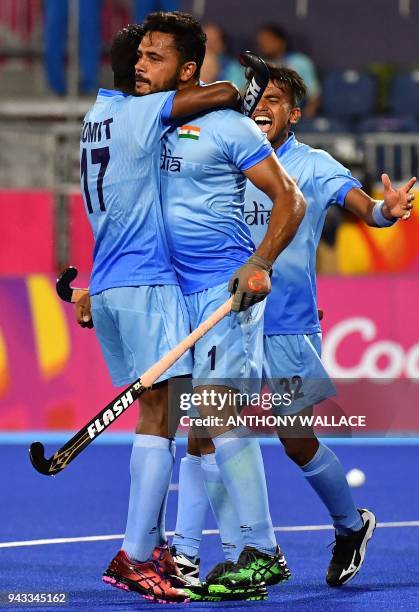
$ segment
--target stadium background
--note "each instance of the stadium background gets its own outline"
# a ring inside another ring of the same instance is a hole
[[[1,459],[8,467],[1,476],[10,502],[3,507],[3,574],[14,588],[56,585],[41,550],[34,548],[23,564],[9,540],[122,532],[128,481],[128,444],[110,458],[104,447],[95,445],[54,489],[28,466],[26,444],[37,437],[51,442],[51,451],[114,396],[94,333],[76,327],[71,307],[59,301],[54,288],[56,275],[69,263],[80,268],[80,286],[88,283],[92,243],[78,187],[78,141],[80,121],[95,95],[79,88],[80,68],[77,51],[79,34],[76,0],[69,0],[69,22],[66,59],[67,91],[53,91],[46,81],[46,3],[39,0],[0,0],[0,422]],[[374,196],[380,198],[380,172],[385,170],[397,184],[418,173],[419,143],[419,49],[417,42],[419,3],[415,0],[321,0],[207,0],[184,0],[179,8],[192,11],[205,22],[217,22],[226,30],[229,54],[245,48],[255,49],[255,28],[270,21],[279,24],[289,33],[293,49],[311,56],[323,89],[318,116],[303,121],[297,132],[302,141],[324,148],[348,166]],[[369,229],[348,215],[332,212],[319,255],[319,304],[324,310],[324,359],[332,375],[341,378],[382,378],[386,384],[413,382],[419,378],[419,326],[416,307],[419,300],[419,214],[417,205],[411,219],[386,230]],[[419,427],[400,432],[405,440],[377,440],[376,444],[393,443],[392,449],[358,445],[341,449],[345,466],[364,468],[368,483],[355,495],[378,510],[383,521],[417,521],[417,486],[412,488],[418,454]],[[409,572],[419,561],[413,530],[408,527],[407,546],[397,529],[380,530],[392,533],[391,545],[382,534],[373,569],[366,569],[367,583],[386,587],[371,587],[376,600],[359,588],[351,593],[358,605],[391,610],[400,601],[400,609],[418,609]],[[273,483],[274,523],[282,525],[321,523],[327,519],[317,500],[305,489],[284,459],[278,468],[272,447],[265,447],[269,483]],[[133,18],[134,3],[129,0],[82,0],[83,11],[90,2],[100,5],[100,22],[95,27],[100,36],[100,58],[97,80],[100,85],[111,86],[108,52],[112,34]],[[327,602],[318,582],[323,579],[317,567],[302,586],[298,581],[286,595],[290,611],[297,596],[300,607],[334,609],[349,601],[340,595]],[[130,442],[135,409],[114,423],[107,442]],[[71,575],[68,588],[79,588],[79,550],[70,546],[53,563],[70,554]],[[313,535],[294,553],[290,539],[291,560],[298,568],[310,554],[319,532]],[[390,547],[402,555],[397,571],[382,560]],[[109,487],[102,485],[104,472],[118,484],[111,504]],[[94,602],[79,592],[78,608],[94,610]],[[24,572],[25,563],[39,565],[36,580]],[[175,498],[169,503],[169,529],[174,527]],[[92,593],[97,586],[87,582],[82,588]],[[107,603],[106,595],[97,591],[97,601]],[[383,497],[390,478],[391,499]],[[30,506],[33,518],[29,525],[25,514]],[[92,549],[84,567],[94,563]],[[322,565],[326,565],[326,553],[321,549]],[[310,518],[304,513],[304,507],[312,508]],[[215,551],[205,561],[217,560]],[[391,571],[392,584],[384,581]]]

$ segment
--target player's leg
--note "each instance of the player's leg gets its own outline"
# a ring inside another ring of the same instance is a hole
[[[336,541],[332,557],[326,576],[327,583],[331,586],[340,586],[353,578],[361,567],[365,557],[365,548],[375,528],[375,516],[369,510],[356,508],[342,465],[333,451],[315,437],[308,437],[311,432],[306,432],[307,437],[281,439],[287,454],[301,469],[307,481],[317,494],[328,510],[334,526],[336,535]]]
[[[181,552],[183,541],[178,539],[180,550],[171,549],[175,560],[183,575],[191,584],[190,596],[192,601],[217,601],[229,599],[239,599],[251,601],[258,601],[266,599],[267,593],[264,584],[259,586],[255,581],[249,589],[247,585],[237,588],[226,588],[221,585],[226,575],[235,570],[235,563],[244,547],[239,518],[228,494],[215,458],[215,448],[210,438],[193,439],[187,450],[202,454],[201,458],[200,471],[195,474],[195,479],[190,481],[183,494],[188,495],[207,508],[209,499],[219,530],[226,561],[217,564],[207,575],[204,584],[200,584],[199,580],[191,580],[191,576],[199,576],[199,557],[189,557]],[[180,523],[185,533],[193,536],[193,544],[198,548],[202,538],[202,531],[204,524],[201,518],[194,517],[189,505],[184,509],[180,503],[178,508],[177,531]],[[183,519],[179,518],[183,510]],[[181,481],[179,487],[181,493]],[[227,578],[231,580],[231,575]]]
[[[135,441],[131,461],[131,486],[127,524],[123,547],[131,559],[152,558],[162,575],[167,577],[173,586],[185,586],[185,582],[170,553],[165,530],[165,517],[170,484],[175,456],[175,446],[174,437],[178,423],[168,407],[168,386],[166,380],[145,394],[141,401],[140,415],[136,429],[136,441],[140,447],[135,457]],[[143,557],[139,551],[142,546]]]
[[[173,541],[173,554],[183,574],[197,576],[199,568],[199,548],[201,543],[206,514],[209,502],[219,528],[222,545],[226,560],[235,562],[244,546],[238,517],[230,500],[220,474],[215,458],[215,448],[210,438],[197,437],[194,431],[195,427],[191,426],[188,437],[188,445],[187,454],[181,461],[179,480],[178,505],[176,529]]]
[[[188,437],[187,455],[180,461],[177,516],[176,527],[171,549],[172,555],[183,575],[193,584],[199,584],[199,551],[209,503],[204,484],[204,479],[201,464],[201,449],[199,441],[193,434],[193,428],[191,426]]]
[[[331,564],[327,574],[328,584],[340,583],[341,578],[336,577],[350,565],[356,545],[363,550],[372,533],[374,520],[372,514],[367,511],[360,512],[356,507],[340,461],[332,450],[318,440],[310,426],[302,426],[299,419],[291,431],[278,430],[278,435],[288,456],[301,468],[303,475],[326,507],[330,515],[336,531],[337,543]],[[278,414],[297,414],[301,416],[310,416],[313,411],[312,404],[318,403],[334,393],[334,389],[320,360],[321,338],[319,334],[309,335],[270,336],[265,338],[265,367],[271,379],[271,384],[274,388],[279,380],[284,387],[288,384],[293,395],[293,400],[288,408],[278,410]],[[364,555],[356,553],[355,557],[362,563]],[[342,579],[349,580],[349,574],[344,573]],[[297,380],[298,387],[292,382]]]
[[[157,541],[157,537],[160,532],[158,523],[161,509],[164,505],[165,497],[170,483],[173,465],[173,456],[171,450],[171,441],[167,435],[167,382],[165,381],[143,395],[141,402],[140,418],[137,426],[130,464],[131,484],[128,514],[125,536],[122,547],[131,558],[137,561],[144,561],[150,558]]]
[[[211,440],[204,437],[201,441],[201,461],[205,490],[211,506],[212,511],[219,529],[222,547],[227,565],[237,562],[239,555],[245,546],[240,527],[240,520],[223,481],[221,475],[216,459],[214,445]]]
[[[247,431],[227,424],[229,415],[237,415],[234,403],[229,401],[239,389],[243,392],[251,392],[248,386],[250,380],[260,383],[263,345],[262,341],[264,304],[260,303],[243,313],[233,313],[195,345],[193,378],[195,390],[204,398],[212,397],[208,404],[199,406],[201,416],[222,416],[222,424],[207,428],[215,446],[215,459],[225,486],[238,517],[245,546],[237,566],[239,573],[223,581],[225,585],[250,587],[271,579],[276,582],[284,579],[283,567],[280,562],[283,558],[278,551],[269,511],[265,477],[261,452],[257,440],[251,438]],[[226,299],[227,289],[221,285],[186,298],[191,318],[204,318]],[[222,411],[220,401],[226,401]]]
[[[141,414],[137,425],[130,466],[131,480],[127,526],[122,549],[111,562],[103,578],[114,585],[148,595],[160,600],[181,601],[185,599],[185,593],[173,587],[181,582],[172,578],[166,570],[175,568],[166,545],[156,549],[157,538],[162,539],[159,525],[172,472],[173,458],[169,436],[167,377],[178,375],[187,375],[191,369],[190,355],[176,363],[156,385],[153,389],[143,394],[141,401]],[[175,345],[189,331],[186,310],[176,301],[182,299],[177,287],[128,287],[108,290],[97,296],[92,296],[92,313],[96,331],[114,384],[120,386],[134,380],[164,353]]]
[[[226,561],[218,564],[207,577],[207,582],[211,582],[215,574],[219,576],[221,572],[229,571],[244,547],[239,519],[225,487],[215,458],[215,448],[210,438],[196,437],[194,426],[191,426],[188,437],[188,448],[186,457],[181,461],[179,481],[178,504],[176,530],[171,551],[176,562],[183,575],[190,581],[199,577],[199,550],[209,501],[217,524]]]

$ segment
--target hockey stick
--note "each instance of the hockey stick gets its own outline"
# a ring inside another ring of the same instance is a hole
[[[35,469],[43,475],[55,475],[61,471],[81,452],[104,431],[139,398],[142,393],[151,387],[154,382],[167,370],[189,349],[213,327],[231,311],[232,298],[230,298],[217,309],[190,334],[152,366],[136,381],[115,398],[96,415],[61,448],[49,459],[45,458],[44,447],[40,441],[32,443],[29,450],[30,459]]]
[[[76,303],[84,294],[88,292],[88,288],[74,288],[69,285],[76,278],[78,273],[77,268],[70,266],[64,270],[58,278],[56,282],[56,289],[57,293],[62,300],[72,303]]]
[[[71,287],[70,283],[77,277],[78,272],[77,268],[70,266],[63,271],[56,281],[56,291],[60,298],[66,302],[75,303],[79,301],[83,295],[87,294],[89,290],[88,288],[77,288]],[[92,318],[83,325],[87,328],[93,328],[93,321]]]
[[[242,111],[246,116],[252,116],[269,82],[270,77],[269,70],[264,60],[255,54],[249,51],[246,51],[240,55],[240,61],[241,65],[248,69],[251,74],[246,90],[243,96]]]

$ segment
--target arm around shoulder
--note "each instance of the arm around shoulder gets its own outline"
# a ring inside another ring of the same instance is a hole
[[[180,118],[216,109],[224,108],[237,109],[240,103],[241,97],[237,87],[232,83],[228,81],[221,81],[209,85],[199,86],[191,86],[177,92],[174,97],[171,118]]]

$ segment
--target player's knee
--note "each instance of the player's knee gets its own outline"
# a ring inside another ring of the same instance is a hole
[[[212,441],[210,437],[202,437],[202,433],[199,434],[200,429],[192,426],[189,432],[188,437],[188,444],[187,453],[197,456],[201,456],[205,454],[211,454],[215,452],[215,448]]]
[[[188,439],[187,452],[192,455],[196,456],[200,456],[201,455],[200,448],[200,443],[199,439],[196,435],[195,429],[193,425],[189,431],[188,435]]]
[[[163,437],[168,437],[168,416],[167,389],[158,387],[143,394],[140,404],[140,412],[137,427],[137,433],[156,435]]]
[[[215,448],[212,439],[208,437],[209,438],[202,438],[199,440],[200,446],[200,454],[203,455],[211,454],[215,453]]]
[[[302,465],[302,461],[304,457],[304,450],[300,439],[281,438],[282,443],[286,454],[290,459],[299,465]]]
[[[288,457],[299,466],[304,466],[312,459],[317,451],[318,445],[318,440],[314,437],[309,437],[307,438],[281,438],[281,442]]]

